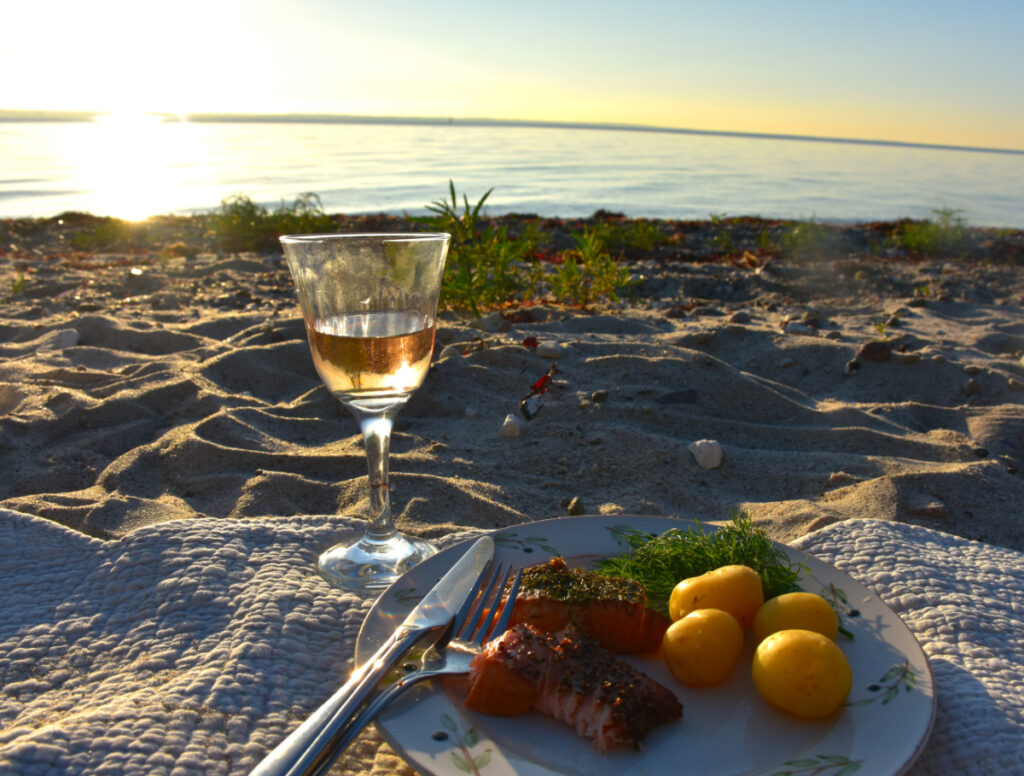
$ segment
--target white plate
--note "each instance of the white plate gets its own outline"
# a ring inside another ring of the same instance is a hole
[[[838,569],[796,550],[780,545],[795,561],[807,563],[800,587],[836,600],[844,627],[855,635],[852,641],[840,636],[838,642],[850,662],[855,682],[846,706],[835,719],[811,722],[797,719],[766,705],[754,688],[749,669],[753,652],[749,636],[745,655],[728,683],[709,689],[691,689],[678,684],[658,658],[628,658],[631,663],[675,692],[684,706],[683,720],[654,729],[639,751],[623,750],[601,755],[567,726],[535,712],[506,719],[474,713],[450,696],[439,683],[425,683],[385,710],[377,722],[385,740],[419,772],[436,776],[566,774],[606,775],[680,773],[714,776],[740,775],[891,776],[905,773],[926,744],[936,711],[932,677],[925,655],[907,627],[877,596]],[[687,521],[661,517],[589,516],[540,521],[494,532],[498,560],[528,567],[556,555],[580,559],[619,554],[629,549],[619,532],[627,527],[655,534],[694,525]],[[360,632],[356,650],[357,662],[367,658],[466,548],[463,544],[433,556],[403,576],[376,601]]]

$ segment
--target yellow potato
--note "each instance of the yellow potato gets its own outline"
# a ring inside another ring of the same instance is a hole
[[[814,719],[826,717],[836,712],[843,704],[852,686],[852,674],[849,663],[841,650],[833,641],[818,633],[799,629],[778,631],[764,639],[756,648],[752,669],[753,681],[760,695],[773,706],[800,717]]]
[[[699,609],[672,623],[664,634],[662,645],[664,658],[668,667],[677,680],[686,685],[696,687],[704,687],[718,684],[726,680],[732,672],[742,653],[744,640],[742,629],[734,617],[728,613],[718,609]]]
[[[734,616],[743,630],[749,627],[758,609],[764,601],[761,579],[755,570],[743,565],[728,565],[708,572],[702,575],[683,580],[677,584],[670,595],[669,608],[671,619],[678,620],[694,610],[706,608],[720,609]]]
[[[803,629],[819,633],[834,641],[838,633],[838,618],[832,606],[821,596],[807,592],[794,592],[780,595],[765,602],[758,610],[753,621],[753,632],[757,644],[772,633],[789,629]]]

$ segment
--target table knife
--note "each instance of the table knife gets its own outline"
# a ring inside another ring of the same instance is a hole
[[[347,723],[381,679],[395,666],[412,646],[432,631],[439,637],[451,622],[455,614],[475,588],[486,566],[493,558],[495,546],[489,535],[477,540],[423,598],[395,631],[367,661],[355,669],[346,683],[340,688],[283,741],[251,772],[251,776],[297,776],[316,772],[323,760],[331,755],[332,741],[340,737]]]

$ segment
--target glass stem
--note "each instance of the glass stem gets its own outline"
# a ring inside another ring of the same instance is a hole
[[[367,460],[369,479],[369,521],[366,532],[366,539],[372,542],[386,542],[397,535],[391,512],[390,497],[389,456],[390,436],[398,406],[381,412],[371,413],[363,411],[356,412],[363,436]]]

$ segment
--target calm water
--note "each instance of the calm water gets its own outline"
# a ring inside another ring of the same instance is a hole
[[[426,204],[446,196],[449,179],[474,202],[490,187],[489,213],[517,212],[569,217],[590,215],[600,207],[634,216],[702,219],[714,214],[852,221],[932,217],[936,208],[959,208],[972,225],[1024,227],[1024,154],[979,152],[791,140],[615,130],[443,125],[308,123],[194,123],[111,117],[91,122],[65,123],[0,122],[0,217],[51,216],[71,209],[132,219],[163,213],[191,213],[216,208],[222,199],[238,192],[270,206],[308,191],[319,194],[328,212],[424,213]]]

